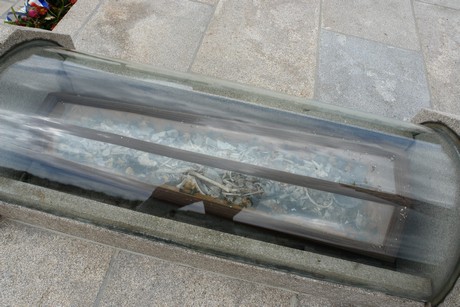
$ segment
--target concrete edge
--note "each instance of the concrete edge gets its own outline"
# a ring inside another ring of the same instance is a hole
[[[417,124],[422,124],[428,122],[438,122],[442,123],[448,127],[458,135],[460,136],[460,115],[452,114],[434,110],[428,109],[421,109],[411,121]]]
[[[63,47],[70,49],[75,49],[71,36],[66,34],[60,34],[45,30],[11,25],[5,24],[0,24],[0,57],[7,52],[12,48],[17,45],[28,41],[37,40],[45,40],[52,41],[58,44]]]
[[[0,213],[6,218],[49,230],[55,231],[80,238],[134,252],[191,267],[223,275],[227,277],[253,282],[304,294],[318,296],[336,302],[355,305],[390,305],[395,306],[402,305],[420,306],[422,303],[377,292],[317,280],[289,273],[217,257],[177,246],[114,230],[110,230],[106,228],[16,205],[0,201]]]
[[[244,261],[268,267],[275,267],[308,276],[317,276],[323,279],[332,280],[346,283],[350,285],[365,285],[369,288],[405,297],[416,298],[428,297],[432,294],[430,280],[424,278],[340,259],[285,247],[272,244],[165,219],[150,215],[101,203],[60,192],[0,177],[0,199],[6,202],[23,205],[36,209],[79,220],[89,221],[101,226],[146,236],[150,238],[166,242],[173,242],[181,246]],[[9,217],[5,212],[0,211],[0,215],[4,214]]]
[[[431,123],[441,123],[445,125],[458,135],[460,139],[460,115],[453,114],[430,109],[421,109],[411,121],[416,124]],[[460,304],[460,301],[455,301],[460,298],[460,277],[455,281],[455,283],[447,294],[447,295],[444,299],[445,304],[441,303],[442,306],[456,306]],[[460,264],[457,269],[457,271],[460,271]],[[445,293],[439,296],[443,296],[447,293]]]

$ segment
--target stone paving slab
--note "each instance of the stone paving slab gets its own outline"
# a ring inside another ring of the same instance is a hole
[[[15,205],[0,202],[0,214],[11,219],[49,229],[94,242],[109,245],[119,249],[149,256],[169,262],[183,265],[229,278],[267,286],[271,288],[278,288],[297,293],[299,299],[312,297],[325,302],[332,301],[335,305],[342,304],[346,306],[354,304],[358,306],[397,306],[401,305],[408,306],[422,306],[422,303],[387,295],[381,292],[376,292],[344,285],[317,280],[288,272],[235,261],[208,254],[201,253],[189,248],[185,248],[146,238],[116,231],[86,223]],[[355,270],[360,270],[360,266],[355,266]]]
[[[257,86],[290,94],[309,98],[313,96],[320,1],[294,0],[274,1],[253,1],[219,1],[215,13],[192,67],[193,72],[224,79]]]
[[[70,35],[75,39],[82,30],[91,19],[98,10],[100,5],[103,0],[78,0],[67,13],[63,18],[57,25],[52,32],[65,34]]]
[[[197,306],[205,305],[222,306],[249,306],[262,305],[280,306],[289,305],[296,293],[281,289],[273,288],[202,271],[192,268],[145,256],[120,251],[116,258],[105,286],[101,293],[99,306],[149,306],[183,306],[184,302],[192,303]]]
[[[423,51],[426,63],[434,108],[441,111],[460,114],[460,10],[456,10],[420,3],[415,3],[414,7],[421,39]]]
[[[215,5],[220,1],[218,0],[193,0],[191,1],[196,1],[201,3],[205,3],[211,5]]]
[[[415,50],[419,49],[414,18],[412,13],[411,0],[390,0],[380,1],[358,0],[342,1],[344,0],[324,0],[322,6],[322,26],[324,29],[337,31],[337,32],[377,41],[398,47]]]
[[[232,277],[149,256],[115,248],[15,221],[0,218],[0,288],[0,305],[13,306],[156,306],[210,305],[221,306],[336,306],[340,301],[348,305],[351,301],[361,305],[385,306],[389,304],[393,306],[421,306],[421,303],[388,296],[381,293],[373,293],[360,289],[346,290],[346,286],[334,285],[338,290],[333,293],[327,293],[330,286],[321,287],[322,281],[306,280],[307,283],[317,283],[318,291],[314,294],[307,294]],[[335,297],[332,301],[324,297]]]
[[[323,102],[334,104],[388,117],[404,120],[410,120],[422,107],[430,107],[430,99],[427,82],[424,73],[423,58],[418,52],[397,48],[367,40],[323,30],[321,34],[319,67],[316,98]]]
[[[113,252],[112,248],[95,244],[17,223],[10,220],[7,220],[0,224],[0,306],[90,306],[94,301],[107,270]]]
[[[19,8],[21,3],[23,2],[18,2],[18,0],[0,0],[0,13],[1,21],[2,23],[5,17],[6,17],[6,13],[9,12],[11,7],[13,7],[15,10]]]
[[[451,8],[456,9],[460,9],[460,1],[458,0],[422,0],[420,1],[415,1],[417,2],[434,4]]]
[[[84,27],[75,40],[76,49],[82,51],[159,66],[181,71],[187,70],[191,64],[204,32],[213,12],[213,8],[206,4],[192,1],[170,0],[159,0],[155,1],[143,0],[128,0],[117,6],[111,1],[104,2],[99,8],[97,12]]]

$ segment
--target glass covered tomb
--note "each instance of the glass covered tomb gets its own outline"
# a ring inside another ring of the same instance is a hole
[[[430,300],[443,295],[457,277],[460,252],[460,175],[459,137],[439,123],[428,123],[423,126],[381,118],[276,94],[190,75],[154,70],[134,64],[96,57],[63,49],[46,42],[36,41],[19,46],[0,58],[0,176],[73,194],[145,213],[298,249],[315,250],[340,257],[422,277],[430,281],[431,290],[415,299]],[[300,105],[301,114],[272,107]]]

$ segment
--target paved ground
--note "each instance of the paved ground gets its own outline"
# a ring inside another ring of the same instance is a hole
[[[103,245],[13,221],[7,220],[0,223],[0,243],[2,251],[0,255],[0,306],[116,306],[120,305],[129,306],[167,305],[182,306],[184,302],[192,302],[196,305],[295,305],[309,297],[285,289],[275,288],[240,280],[158,259]]]
[[[369,0],[322,0],[242,1],[220,0],[193,1],[177,0],[143,0],[109,1],[80,0],[64,23],[56,28],[57,32],[69,33],[74,37],[77,49],[94,53],[146,63],[181,71],[187,71],[253,85],[325,102],[349,107],[394,118],[410,119],[422,106],[460,114],[460,5],[458,0],[425,0],[421,1],[399,0],[375,1]],[[89,7],[92,13],[89,17],[82,12]]]
[[[79,0],[55,31],[71,34],[78,50],[155,65],[181,71],[187,71],[262,87],[328,103],[340,105],[390,117],[408,120],[423,106],[460,115],[460,0],[355,0],[351,1],[331,0],[234,1],[230,0],[128,0],[124,1],[92,0]],[[16,2],[16,0],[0,0],[0,13]]]
[[[383,294],[310,279],[278,271],[269,274],[273,280],[267,281],[266,269],[203,255],[193,251],[125,234],[117,233],[75,221],[70,222],[58,217],[48,218],[43,212],[34,217],[25,211],[21,213],[29,218],[39,218],[38,226],[10,219],[0,220],[0,306],[181,306],[185,305],[228,306],[388,306],[423,306],[423,304]],[[112,245],[107,245],[84,239],[84,233],[97,240],[104,236]],[[50,230],[55,227],[80,235],[77,237]],[[227,270],[244,271],[245,279],[237,278]],[[160,258],[148,256],[152,254],[163,254]],[[454,296],[450,301],[455,302]]]
[[[186,0],[79,0],[55,31],[71,34],[78,50],[221,78],[391,117],[408,120],[423,106],[460,115],[460,0],[348,0],[280,0],[276,1]],[[0,305],[90,305],[118,305],[122,300],[126,305],[179,304],[189,301],[214,305],[327,305],[331,302],[315,301],[292,291],[239,280],[145,256],[4,219],[0,226]],[[0,14],[17,1],[0,0]],[[458,295],[449,301],[453,307],[460,299]],[[183,282],[178,285],[172,282],[173,276]]]

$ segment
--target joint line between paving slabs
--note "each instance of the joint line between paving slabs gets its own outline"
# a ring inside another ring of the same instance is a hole
[[[72,37],[72,38],[75,44],[76,39],[78,38],[85,27],[94,16],[99,10],[100,8],[107,0],[100,0],[96,7],[95,8],[86,18]]]
[[[211,7],[215,6],[214,5],[206,2],[203,2],[199,0],[188,0],[188,1],[197,3],[207,5]]]
[[[195,61],[197,56],[205,37],[210,25],[214,18],[217,8],[220,4],[221,1],[220,0],[214,5],[213,10],[211,16],[200,39],[200,40],[196,49],[194,52],[193,56],[188,68],[187,68],[186,72],[191,72],[192,67]],[[204,3],[199,2],[202,4]]]
[[[320,45],[321,41],[322,23],[322,12],[323,0],[319,0],[319,11],[318,24],[316,46],[316,64],[314,77],[313,90],[313,98],[316,99],[318,94],[317,91],[319,80],[319,75],[320,55]]]
[[[5,17],[7,13],[11,10],[11,6],[12,7],[16,9],[18,5],[22,4],[22,1],[21,0],[17,0],[17,1],[12,2],[6,1],[10,4],[7,10],[2,12],[0,10],[0,16],[1,16]],[[3,0],[0,0],[1,1]]]
[[[428,72],[425,55],[423,51],[420,32],[419,29],[417,20],[415,12],[415,9],[414,0],[411,0],[411,8],[414,21],[415,29],[419,46],[419,51],[421,55],[423,64],[423,71],[425,76],[425,80],[430,100],[430,108],[434,109],[434,105],[432,97],[433,97],[431,90],[430,80],[429,79]]]
[[[339,30],[333,29],[323,29],[324,31],[337,34],[343,35],[349,37],[355,38],[357,39],[375,43],[379,45],[382,45],[396,49],[413,52],[418,52],[421,50],[416,49],[412,49],[404,47],[398,46],[394,44],[389,43],[376,40],[375,39],[365,38],[355,35],[343,32]],[[418,45],[417,48],[419,48]]]
[[[416,0],[414,1],[422,4],[423,4],[437,7],[451,10],[459,11],[460,9],[455,8],[447,6],[440,4],[427,2],[420,0]]]
[[[93,307],[96,307],[100,305],[100,301],[102,297],[107,286],[108,282],[111,278],[115,269],[114,266],[115,261],[120,251],[117,247],[113,253],[111,257],[110,262],[103,280],[99,288],[96,298],[94,302]]]

